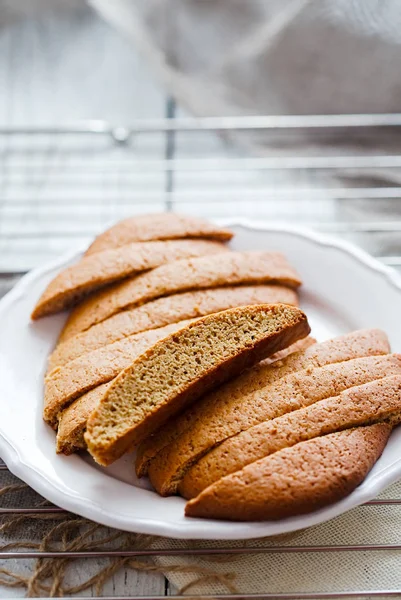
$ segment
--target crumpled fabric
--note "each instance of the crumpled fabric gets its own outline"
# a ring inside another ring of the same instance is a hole
[[[192,112],[199,115],[278,114],[309,114],[395,112],[399,111],[401,96],[401,71],[398,66],[401,40],[401,4],[395,0],[228,0],[112,0],[89,0],[90,4],[112,23],[128,33],[151,66],[178,100]]]

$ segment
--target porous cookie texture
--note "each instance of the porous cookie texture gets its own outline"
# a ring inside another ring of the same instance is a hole
[[[282,303],[294,305],[299,304],[296,292],[292,289],[277,285],[258,285],[215,288],[183,293],[165,297],[152,301],[130,310],[123,311],[58,345],[49,359],[49,370],[57,366],[61,366],[82,355],[134,334],[144,331],[164,326],[182,320],[204,316],[239,306],[266,303]]]
[[[361,357],[387,354],[390,350],[386,333],[376,329],[357,331],[314,345],[307,349],[290,355],[282,361],[278,361],[271,365],[264,361],[203,398],[198,403],[173,420],[164,424],[162,429],[144,441],[138,448],[136,463],[136,470],[138,477],[146,474],[151,461],[162,449],[188,431],[187,439],[196,438],[202,445],[190,456],[195,456],[197,451],[204,452],[231,435],[238,433],[237,425],[243,420],[252,419],[253,409],[253,402],[260,406],[260,400],[254,400],[253,394],[260,396],[262,389],[297,371],[333,364]],[[245,413],[244,398],[251,401],[248,406],[250,414]]]
[[[222,441],[263,421],[274,419],[283,415],[339,394],[349,388],[391,375],[401,375],[401,361],[399,355],[388,355],[359,358],[342,363],[331,364],[313,369],[300,370],[283,378],[277,382],[256,390],[242,398],[240,405],[235,406],[231,405],[228,410],[220,411],[220,418],[198,421],[198,426],[187,430],[174,442],[157,455],[149,467],[149,477],[156,490],[163,495],[175,494],[179,484],[190,467],[209,450]]]
[[[306,317],[302,311],[288,305],[277,304],[273,305],[257,305],[232,309],[204,317],[159,342],[144,353],[119,375],[103,397],[98,406],[88,419],[85,439],[90,453],[100,464],[107,465],[117,459],[129,448],[136,444],[159,427],[171,416],[220,383],[265,357],[274,353],[307,336],[310,330]]]
[[[311,512],[340,500],[349,494],[362,482],[382,453],[391,432],[391,425],[382,423],[338,432],[303,442],[255,462],[238,471],[219,480],[187,503],[185,511],[186,516],[243,521],[275,520]]]
[[[135,335],[85,355],[73,361],[62,367],[58,367],[49,373],[45,379],[44,410],[44,420],[56,429],[59,413],[75,399],[93,388],[114,378],[138,356],[150,346],[162,338],[186,325],[191,321],[185,321]]]
[[[57,452],[61,452],[65,454],[70,454],[76,451],[87,448],[84,439],[84,434],[88,417],[95,408],[111,382],[98,387],[78,398],[60,414],[59,419],[57,435]],[[294,352],[303,348],[308,347],[317,341],[309,336],[294,343],[290,347],[278,352],[267,359],[272,361],[282,359],[286,353]]]
[[[282,254],[269,252],[225,252],[215,256],[207,256],[171,262],[141,275],[111,286],[83,302],[72,312],[59,338],[60,343],[127,308],[140,305],[160,297],[186,291],[241,284],[274,283],[294,288],[299,287],[301,280]]]
[[[56,442],[56,452],[68,455],[86,448],[86,444],[84,440],[84,435],[87,420],[108,388],[112,384],[109,382],[98,386],[75,400],[73,403],[60,413],[59,417]]]
[[[119,222],[98,236],[86,251],[87,255],[113,248],[117,248],[133,242],[141,242],[155,240],[166,240],[184,238],[203,238],[228,241],[233,237],[233,232],[228,229],[220,227],[204,219],[172,213],[156,213],[131,217]]]
[[[247,465],[282,449],[313,438],[362,425],[367,425],[390,419],[393,424],[399,420],[401,413],[401,362],[399,361],[399,375],[386,377],[369,383],[351,388],[343,392],[338,396],[329,398],[269,421],[263,422],[225,441],[207,454],[196,463],[179,484],[179,492],[187,499],[193,498],[216,481],[229,474],[242,469]],[[389,373],[393,370],[390,366]]]
[[[71,307],[87,296],[108,284],[159,266],[168,262],[186,258],[228,251],[227,247],[220,243],[207,240],[174,240],[172,241],[160,241],[129,244],[120,248],[100,252],[95,255],[85,257],[75,264],[65,269],[52,280],[37,303],[32,314],[32,319],[36,319],[53,314]]]

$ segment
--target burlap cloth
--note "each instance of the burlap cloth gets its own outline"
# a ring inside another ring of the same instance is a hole
[[[270,554],[200,557],[136,558],[104,559],[100,561],[56,559],[27,561],[4,561],[0,570],[0,585],[15,588],[31,597],[74,595],[89,589],[96,594],[107,593],[111,579],[123,569],[129,572],[137,570],[163,573],[176,588],[183,593],[211,595],[221,593],[270,593],[394,589],[401,589],[401,553],[395,550],[380,551],[356,551],[321,553]],[[327,523],[292,534],[243,542],[184,541],[129,534],[106,528],[70,514],[51,515],[3,516],[0,528],[2,550],[83,550],[128,548],[179,549],[251,546],[268,548],[273,545],[294,545],[399,544],[401,535],[401,506],[363,506]],[[2,507],[43,505],[43,500],[32,491],[6,472],[2,477],[3,488],[0,492]],[[401,498],[401,482],[390,487],[381,497]],[[127,583],[127,594],[135,594],[135,590]]]

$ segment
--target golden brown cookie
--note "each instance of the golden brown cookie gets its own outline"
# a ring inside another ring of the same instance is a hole
[[[179,485],[179,491],[187,499],[195,497],[207,487],[223,477],[243,468],[248,464],[303,441],[345,429],[371,424],[391,419],[393,423],[401,414],[401,361],[399,361],[399,375],[387,377],[345,390],[338,396],[326,399],[271,420],[263,422],[226,440],[201,458],[187,473]],[[389,374],[394,370],[390,367]]]
[[[360,358],[340,363],[330,364],[319,368],[300,370],[283,378],[279,381],[243,396],[240,406],[221,413],[219,421],[214,418],[198,422],[197,427],[191,427],[155,457],[149,468],[149,477],[156,490],[163,495],[170,495],[177,492],[178,486],[190,467],[217,444],[264,421],[274,419],[291,412],[339,394],[349,388],[392,375],[401,375],[401,357],[397,355],[387,355]],[[223,462],[225,460],[224,449],[221,455],[217,449],[216,453]],[[203,472],[203,466],[196,473]],[[207,461],[201,463],[207,466]]]
[[[300,370],[313,368],[366,356],[387,354],[390,349],[387,337],[381,330],[372,329],[353,332],[313,346],[302,352],[290,355],[281,362],[275,362],[272,366],[264,361],[210,394],[201,399],[198,403],[170,422],[164,424],[163,429],[142,442],[138,449],[136,464],[137,475],[141,476],[146,474],[150,461],[164,448],[188,430],[189,435],[205,428],[204,442],[211,447],[223,440],[229,433],[224,430],[226,419],[232,420],[232,414],[241,413],[244,396],[251,397],[252,393],[277,382],[285,376]]]
[[[84,440],[84,435],[87,420],[108,388],[111,384],[111,382],[100,385],[73,401],[72,404],[60,413],[57,432],[56,445],[56,452],[68,455],[86,448],[86,444]]]
[[[125,309],[143,304],[160,297],[191,290],[242,284],[274,283],[294,288],[298,287],[301,282],[298,275],[281,254],[269,252],[225,252],[215,256],[200,257],[172,262],[139,276],[111,286],[80,304],[71,314],[60,336],[60,342],[65,340],[79,333]]]
[[[270,456],[250,464],[243,469],[225,477],[207,488],[198,496],[187,503],[185,511],[186,516],[244,521],[275,520],[311,512],[340,500],[352,492],[365,478],[382,453],[391,432],[391,425],[382,423],[339,432],[300,443],[290,448],[286,448]]]
[[[202,238],[229,241],[233,236],[233,232],[200,218],[172,213],[156,213],[131,217],[119,222],[98,236],[87,250],[86,255],[113,248],[117,248],[133,242],[142,242],[156,240],[167,240],[185,238]]]
[[[288,305],[277,304],[273,305],[256,305],[232,309],[201,318],[180,331],[165,338],[140,356],[118,376],[88,420],[85,438],[89,451],[98,463],[105,465],[112,463],[131,447],[156,429],[171,416],[209,390],[264,357],[272,354],[307,336],[310,330],[306,317],[302,311]]]
[[[294,290],[276,285],[259,285],[216,288],[183,293],[161,298],[130,310],[123,311],[58,345],[49,359],[49,370],[62,365],[82,355],[134,334],[166,325],[183,320],[203,316],[238,306],[265,303],[282,303],[294,305],[298,304],[297,294]]]
[[[78,358],[62,367],[58,367],[49,373],[45,379],[44,410],[43,415],[46,422],[56,428],[60,412],[76,398],[101,384],[109,381],[115,377],[125,368],[131,364],[134,359],[158,340],[183,327],[192,321],[184,321],[161,328],[137,334]]]
[[[36,319],[56,313],[76,305],[82,299],[109,284],[157,267],[168,262],[176,260],[228,251],[227,247],[220,243],[207,240],[174,240],[137,243],[129,244],[117,249],[108,250],[84,257],[77,263],[61,271],[49,284],[37,303],[32,313],[32,319]]]
[[[107,388],[111,382],[99,386],[89,392],[78,398],[60,414],[59,419],[57,435],[57,451],[66,454],[70,454],[86,447],[84,439],[84,433],[86,429],[86,423],[90,414],[95,408]],[[310,335],[294,343],[288,348],[278,352],[267,359],[272,361],[282,359],[286,353],[294,352],[310,346],[317,342]]]

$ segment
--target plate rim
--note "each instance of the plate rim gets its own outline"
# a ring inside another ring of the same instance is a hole
[[[401,477],[401,457],[376,475],[374,481],[368,481],[369,485],[359,486],[359,494],[355,499],[353,494],[333,505],[303,516],[308,519],[308,524],[294,527],[290,518],[275,522],[277,531],[263,532],[263,525],[268,524],[272,530],[272,522],[232,522],[232,533],[227,526],[225,534],[203,534],[196,525],[205,520],[193,519],[182,524],[162,521],[157,518],[147,519],[140,517],[133,518],[108,512],[88,498],[83,498],[72,491],[61,490],[57,483],[46,477],[32,465],[22,460],[17,447],[9,440],[5,432],[0,431],[0,455],[10,472],[56,505],[90,520],[95,520],[103,525],[138,533],[184,539],[214,539],[218,540],[251,539],[299,530],[331,519],[374,498],[378,494],[377,487],[381,491]],[[320,246],[330,247],[350,255],[361,264],[381,275],[401,293],[401,275],[392,267],[385,265],[362,249],[348,241],[303,227],[234,217],[229,219],[214,219],[215,222],[228,227],[236,227],[254,230],[294,235],[304,238]],[[0,321],[4,312],[14,300],[27,289],[32,281],[52,270],[58,268],[83,252],[88,245],[84,245],[75,250],[67,252],[24,275],[17,283],[0,301]],[[218,523],[231,524],[226,521],[214,521]],[[326,515],[321,518],[322,510]]]

